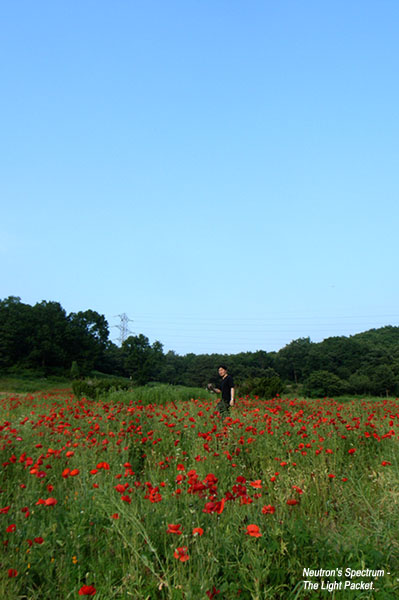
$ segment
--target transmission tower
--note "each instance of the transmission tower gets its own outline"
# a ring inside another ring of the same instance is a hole
[[[120,323],[117,325],[112,326],[115,327],[119,329],[120,333],[118,340],[121,346],[130,334],[134,333],[129,329],[128,324],[129,322],[133,322],[133,320],[129,318],[127,314],[123,313],[119,315],[114,316],[120,319]]]

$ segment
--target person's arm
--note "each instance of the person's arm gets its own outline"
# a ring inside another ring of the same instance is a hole
[[[214,390],[216,393],[220,394],[221,392],[221,390],[220,389],[215,387]]]
[[[231,391],[231,395],[230,406],[234,406],[235,402],[235,389],[233,386],[230,391]]]

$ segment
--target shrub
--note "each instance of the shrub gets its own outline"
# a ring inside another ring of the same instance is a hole
[[[239,387],[241,395],[254,395],[262,398],[269,399],[274,397],[278,394],[282,393],[284,389],[284,385],[277,373],[267,377],[250,378],[245,381]]]
[[[347,391],[348,383],[342,380],[336,375],[327,371],[321,370],[319,371],[314,371],[306,380],[304,384],[304,393],[311,397],[339,396],[343,394]]]
[[[100,380],[95,378],[96,379],[75,380],[72,385],[74,395],[79,398],[85,397],[95,399],[111,391],[132,389],[133,385],[131,381],[117,378],[105,378]]]

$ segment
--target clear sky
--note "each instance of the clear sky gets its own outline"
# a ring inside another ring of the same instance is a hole
[[[395,0],[281,0],[109,0],[5,1],[0,3],[1,34],[0,39],[0,200],[0,299],[14,294],[30,305],[43,300],[59,301],[68,313],[91,308],[106,316],[114,341],[119,335],[116,315],[125,313],[131,318],[130,331],[144,334],[181,354],[275,350],[302,336],[317,342],[334,335],[349,335],[375,327],[399,324],[398,230],[399,204],[399,2]]]

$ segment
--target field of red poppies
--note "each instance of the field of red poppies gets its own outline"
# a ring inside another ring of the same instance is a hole
[[[77,400],[67,389],[46,393],[8,396],[1,399],[0,444],[2,459],[0,486],[0,522],[2,545],[0,572],[0,597],[15,600],[64,600],[87,596],[100,600],[123,599],[221,599],[373,598],[390,600],[399,596],[399,471],[398,467],[399,399],[327,399],[313,400],[276,398],[268,401],[243,397],[223,422],[214,411],[215,401],[199,398],[154,405],[130,400],[129,393],[113,393],[101,401]],[[350,577],[353,588],[338,587],[346,568],[358,573]],[[319,588],[305,587],[304,568],[316,571],[310,578]],[[337,583],[336,591],[327,590],[327,571]]]

